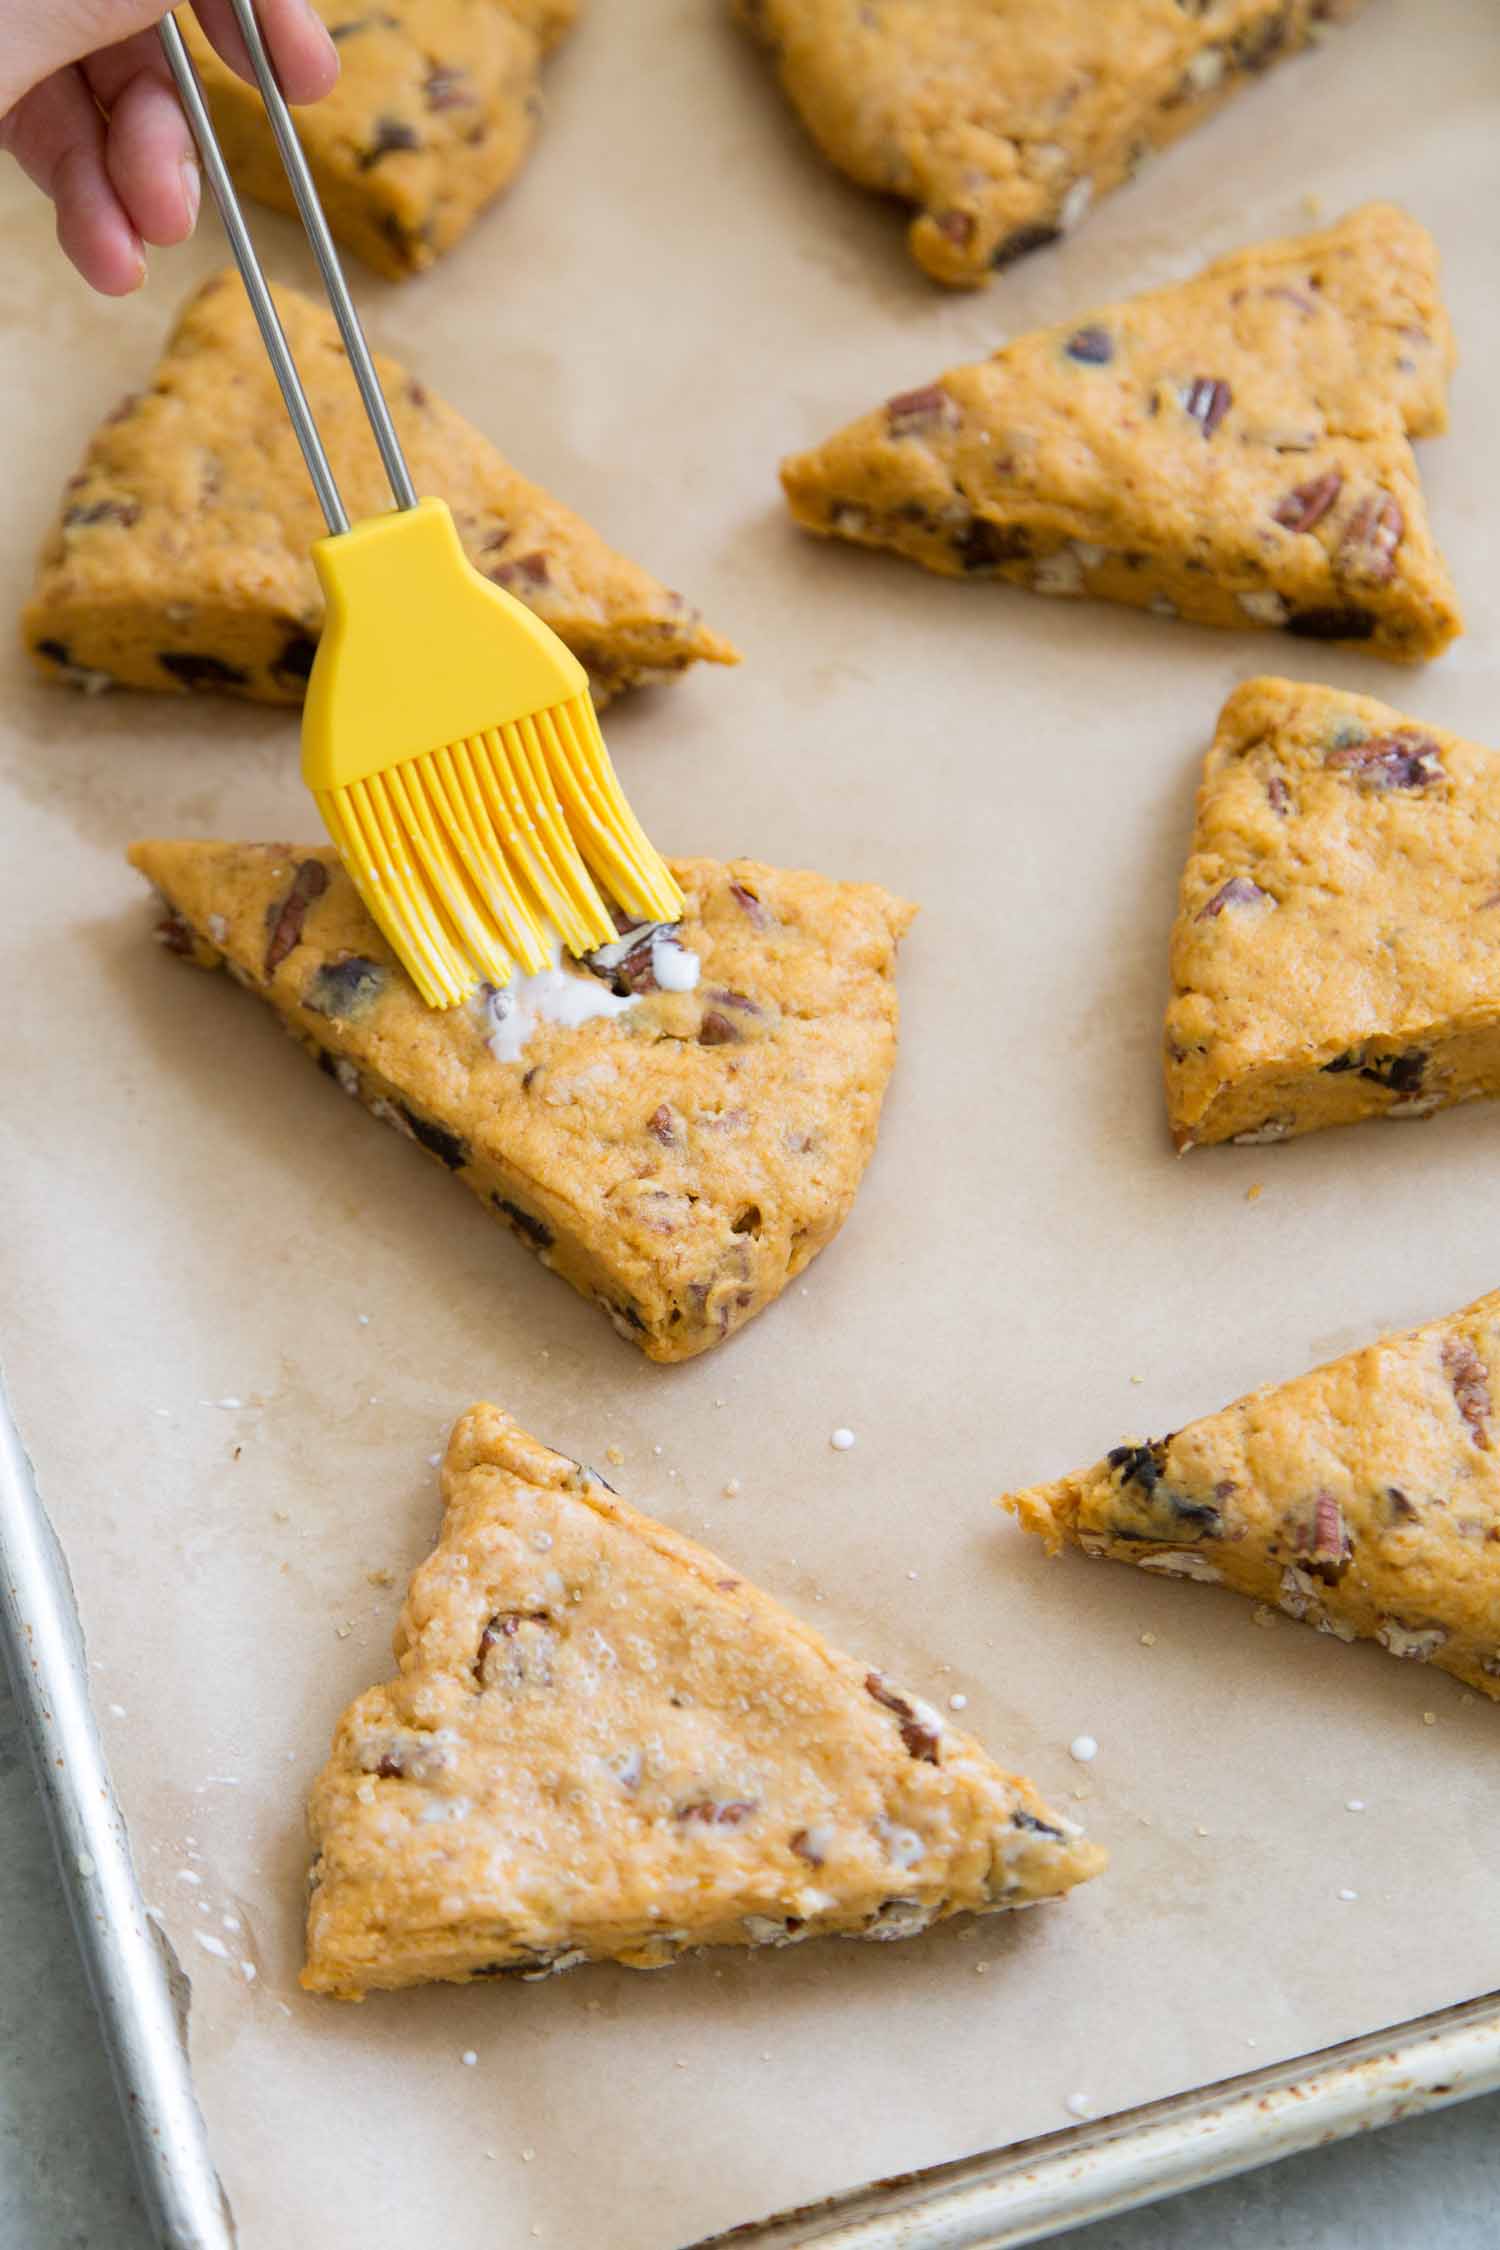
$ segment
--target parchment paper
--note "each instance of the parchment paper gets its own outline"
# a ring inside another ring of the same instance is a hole
[[[120,849],[136,833],[311,837],[291,719],[210,700],[73,699],[3,655],[7,955],[3,1339],[9,1382],[78,1586],[105,1735],[149,1896],[191,1975],[196,2078],[246,2250],[310,2244],[661,2250],[779,2206],[1065,2124],[1074,2092],[1101,2113],[1299,2052],[1500,1985],[1495,1714],[1439,1675],[1285,1625],[1263,1631],[1234,1596],[1042,1553],[987,1505],[996,1491],[1070,1466],[1496,1284],[1495,1108],[1173,1160],[1157,1080],[1165,946],[1200,754],[1225,691],[1259,669],[1336,680],[1498,742],[1494,212],[1500,205],[1496,11],[1458,0],[1372,0],[1364,21],[1273,76],[1104,206],[1079,235],[972,299],[936,294],[905,262],[899,217],[825,170],[715,0],[597,0],[552,75],[553,116],[525,179],[455,256],[402,290],[358,277],[372,332],[608,534],[697,598],[748,661],[616,709],[608,730],[632,798],[663,845],[874,878],[925,903],[903,961],[904,1038],[879,1152],[843,1239],[726,1351],[673,1372],[650,1367],[409,1148],[338,1096],[251,998],[163,957]],[[608,1472],[634,1500],[710,1543],[849,1647],[885,1662],[1076,1809],[1114,1853],[1113,1871],[1062,1908],[882,1949],[840,1946],[333,2006],[298,1996],[304,1793],[345,1699],[383,1673],[400,1590],[438,1521],[432,1455],[454,1413],[483,1395]],[[1242,241],[1310,224],[1309,193],[1328,217],[1373,194],[1401,198],[1437,231],[1463,351],[1451,436],[1421,449],[1432,510],[1468,612],[1469,637],[1428,673],[927,576],[795,536],[778,505],[775,461],[868,404],[1024,328],[1173,276]],[[24,597],[33,548],[94,421],[147,368],[176,301],[222,254],[213,223],[129,305],[93,302],[54,257],[41,203],[0,180],[7,613]],[[280,274],[311,271],[289,224],[258,223]],[[1102,1746],[1086,1770],[1065,1747],[1084,1729]]]

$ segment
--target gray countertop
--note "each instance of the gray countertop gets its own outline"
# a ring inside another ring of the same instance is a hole
[[[8,1691],[0,1679],[0,2102],[0,2250],[152,2250],[134,2193],[130,2159],[65,1908],[56,1890],[52,1854]],[[1211,2241],[1225,2250],[1363,2250],[1492,2250],[1500,2236],[1500,2096],[1493,2097],[1309,2154],[1189,2196],[1053,2239],[1059,2250],[1182,2250]]]

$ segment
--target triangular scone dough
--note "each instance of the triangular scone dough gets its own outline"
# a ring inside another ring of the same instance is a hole
[[[495,1406],[478,1405],[456,1423],[442,1476],[446,1514],[439,1546],[415,1574],[396,1634],[398,1678],[361,1696],[344,1715],[310,1805],[316,1857],[303,1985],[339,1996],[512,1971],[535,1976],[599,1958],[651,1969],[697,1946],[782,1944],[831,1933],[901,1939],[952,1913],[1024,1906],[1057,1896],[1101,1869],[1104,1853],[926,1704],[826,1642],[718,1559],[615,1498],[593,1473],[541,1446]]]
[[[1266,1142],[1373,1115],[1414,1117],[1500,1090],[1500,756],[1364,697],[1272,678],[1248,681],[1228,699],[1207,757],[1171,949],[1173,991],[1166,1022],[1166,1082],[1170,1122],[1178,1148],[1231,1139]]]
[[[125,400],[96,433],[44,549],[23,632],[44,670],[82,685],[215,690],[283,704],[301,701],[323,617],[310,551],[325,526],[238,275],[226,271],[202,287],[184,306],[148,390]],[[376,361],[418,491],[448,500],[470,559],[544,618],[589,668],[595,699],[704,660],[735,662],[735,653],[674,593],[608,546],[587,524],[517,472],[465,419],[390,359]],[[331,314],[291,290],[277,290],[277,303],[352,519],[388,509],[389,492]]]
[[[1011,1496],[1003,1504],[1055,1551],[1065,1541],[1157,1573],[1223,1584],[1347,1641],[1370,1637],[1398,1656],[1429,1661],[1490,1696],[1500,1698],[1500,1466],[1494,1405],[1500,1400],[1500,1292],[1447,1319],[1378,1342],[1280,1386],[1268,1386],[1156,1443],[1120,1445],[1091,1470]]]
[[[991,357],[896,398],[781,468],[793,516],[806,529],[901,553],[939,573],[994,575],[1051,595],[1101,597],[1218,627],[1283,627],[1305,638],[1361,643],[1400,662],[1431,658],[1462,628],[1446,567],[1430,535],[1410,439],[1446,427],[1445,383],[1455,357],[1430,236],[1401,210],[1372,204],[1320,235],[1253,247],[1217,261],[1196,278],[1015,341]]]
[[[915,910],[877,888],[743,862],[674,862],[687,905],[679,938],[701,963],[695,990],[659,990],[649,939],[610,973],[614,989],[640,994],[631,1006],[577,1024],[538,1019],[515,1060],[514,1024],[499,1028],[483,1001],[444,1013],[428,1011],[378,933],[330,848],[159,840],[136,845],[129,856],[169,903],[165,942],[259,991],[338,1083],[452,1170],[556,1272],[603,1306],[619,1332],[659,1361],[683,1360],[719,1343],[775,1298],[832,1237],[847,1215],[872,1152],[896,1046],[895,951]],[[573,964],[593,1003],[609,988]]]
[[[328,97],[297,112],[298,131],[334,235],[379,271],[396,280],[427,267],[464,234],[480,211],[522,166],[541,115],[540,68],[544,52],[571,26],[577,0],[311,0],[338,45],[342,74]],[[221,61],[190,13],[182,20],[231,172],[241,191],[281,210],[295,209],[259,94]]]
[[[1047,0],[879,0],[735,0],[740,16],[775,52],[785,88],[812,136],[832,161],[861,184],[918,207],[908,235],[912,254],[935,279],[968,287],[1073,228],[1096,199],[1131,177],[1147,155],[1201,121],[1243,84],[1300,47],[1326,22],[1353,14],[1359,0]]]

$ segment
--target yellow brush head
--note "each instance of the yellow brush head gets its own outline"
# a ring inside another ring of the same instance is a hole
[[[445,504],[429,499],[318,542],[312,553],[327,600],[327,620],[309,683],[303,722],[303,774],[361,897],[430,1007],[455,1006],[482,980],[503,986],[516,968],[540,970],[550,958],[549,926],[574,955],[610,941],[617,932],[604,894],[638,920],[676,921],[684,904],[672,875],[637,823],[612,770],[581,664],[540,619],[470,565]]]

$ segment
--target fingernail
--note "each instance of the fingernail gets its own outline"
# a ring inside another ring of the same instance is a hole
[[[193,156],[185,156],[181,161],[180,169],[184,196],[188,212],[188,232],[192,231],[197,222],[201,203],[202,181],[199,164]]]
[[[130,293],[134,293],[144,286],[148,275],[148,268],[144,244],[137,235],[133,242],[136,265],[136,275],[130,286]]]

